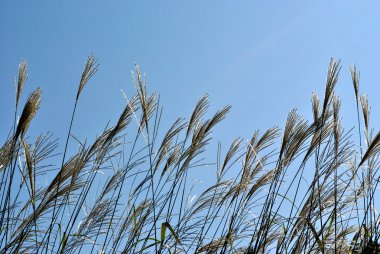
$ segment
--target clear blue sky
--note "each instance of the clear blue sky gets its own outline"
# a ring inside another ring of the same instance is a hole
[[[342,120],[346,130],[352,128],[356,118],[354,96],[348,66],[355,62],[361,72],[361,91],[369,94],[372,111],[370,124],[377,130],[380,126],[380,70],[380,1],[331,0],[317,1],[260,1],[190,0],[186,1],[146,0],[131,1],[123,0],[101,1],[95,0],[33,1],[1,0],[0,8],[0,141],[4,142],[13,122],[15,94],[14,82],[19,62],[25,58],[29,63],[29,76],[21,101],[22,106],[30,92],[40,85],[43,91],[43,99],[40,111],[31,125],[29,136],[50,131],[60,139],[60,151],[62,151],[82,69],[88,55],[92,53],[99,59],[100,67],[98,72],[82,92],[72,133],[83,140],[87,137],[90,141],[103,130],[109,120],[115,123],[125,104],[121,88],[131,97],[133,88],[130,74],[137,62],[148,78],[148,89],[159,93],[164,110],[162,125],[164,131],[179,116],[188,117],[199,97],[206,93],[210,95],[211,113],[225,105],[233,105],[228,118],[214,131],[214,139],[223,142],[223,148],[228,147],[232,139],[239,136],[248,139],[256,129],[264,130],[275,125],[282,127],[291,108],[298,108],[300,113],[311,120],[310,94],[316,90],[322,98],[327,67],[331,57],[341,59],[342,69],[337,88],[338,95],[342,98]],[[214,161],[216,154],[216,143],[211,143],[207,161]],[[210,179],[215,176],[214,171],[202,171],[201,177]],[[194,192],[199,194],[200,190],[195,188]]]
[[[356,63],[361,73],[361,91],[369,93],[372,107],[372,125],[377,127],[379,107],[380,62],[380,3],[376,1],[176,1],[37,1],[4,0],[0,4],[0,85],[1,89],[0,112],[0,136],[3,140],[10,129],[13,117],[14,93],[14,81],[19,63],[23,58],[29,61],[29,76],[22,100],[39,85],[43,90],[43,100],[41,109],[31,127],[33,134],[51,130],[63,143],[83,65],[88,55],[92,53],[98,58],[101,65],[99,71],[83,91],[79,106],[73,133],[82,138],[92,138],[103,129],[108,120],[115,121],[125,103],[119,89],[125,90],[130,96],[133,89],[130,74],[135,62],[139,64],[143,72],[147,74],[149,89],[160,93],[164,112],[164,129],[179,116],[188,116],[199,96],[209,93],[212,111],[227,104],[234,106],[229,116],[213,135],[227,146],[234,136],[249,138],[254,130],[268,128],[274,125],[282,126],[289,110],[295,107],[310,119],[310,96],[312,91],[323,92],[326,70],[330,57],[340,58],[342,62],[341,78],[337,88],[339,94],[343,99],[343,122],[348,129],[353,123],[354,96],[349,76],[348,64]]]

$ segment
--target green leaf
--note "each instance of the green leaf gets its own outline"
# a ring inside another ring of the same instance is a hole
[[[162,223],[161,230],[161,242],[163,242],[166,236],[166,224],[164,223]]]
[[[62,247],[60,254],[64,254],[64,252],[67,242],[67,237],[65,232],[63,235],[62,241],[61,239]]]
[[[156,242],[153,243],[148,245],[141,249],[141,251],[143,251],[149,249],[151,247],[156,245],[160,243],[161,241],[158,240],[154,238],[147,238],[147,240],[152,240]],[[140,240],[133,244],[132,247],[132,248],[136,246],[138,244],[143,241],[145,241],[145,239],[140,239]]]
[[[163,235],[163,230],[166,231],[166,229],[167,227],[175,239],[178,243],[182,243],[181,242],[179,238],[175,232],[172,227],[168,222],[164,222],[163,224],[162,222],[161,233],[161,237],[164,236],[165,239],[165,232],[164,233]]]
[[[330,236],[331,232],[331,230],[333,223],[335,219],[336,213],[335,209],[334,208],[334,212],[333,212],[329,222],[329,224],[326,235],[326,239]]]
[[[308,225],[311,230],[314,237],[318,245],[319,249],[323,254],[324,251],[324,245],[320,239],[319,240],[319,236],[313,225],[311,223],[309,219],[306,219],[306,221]]]

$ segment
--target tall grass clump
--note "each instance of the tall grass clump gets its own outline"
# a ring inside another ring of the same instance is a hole
[[[136,95],[129,97],[124,94],[125,104],[117,121],[107,125],[94,141],[83,141],[73,138],[72,127],[81,120],[74,117],[80,104],[81,93],[99,68],[96,58],[89,55],[81,76],[61,154],[57,154],[58,142],[49,132],[33,138],[28,135],[29,128],[42,103],[40,87],[31,93],[22,107],[20,97],[27,78],[27,62],[19,64],[13,122],[9,124],[10,131],[0,150],[0,253],[100,253],[104,254],[127,253],[364,253],[379,253],[379,216],[375,208],[378,197],[380,134],[370,127],[370,108],[367,96],[361,95],[359,87],[360,77],[355,65],[350,67],[357,118],[357,128],[344,129],[340,116],[341,104],[335,90],[341,68],[338,60],[330,60],[323,97],[313,94],[311,111],[312,121],[308,121],[295,110],[290,111],[284,126],[254,132],[248,142],[241,138],[234,139],[229,146],[218,145],[215,163],[206,163],[205,158],[213,129],[226,117],[231,107],[224,107],[210,115],[208,111],[209,104],[207,95],[200,98],[189,116],[175,120],[169,129],[163,132],[160,127],[163,112],[158,94],[148,92],[145,79],[137,65],[132,75]],[[193,168],[206,168],[214,171],[215,177],[197,198],[189,196],[194,187],[190,178]]]

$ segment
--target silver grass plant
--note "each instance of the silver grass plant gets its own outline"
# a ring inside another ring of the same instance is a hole
[[[21,94],[27,78],[27,61],[20,63],[16,85],[14,120],[9,126],[11,130],[0,149],[0,253],[94,253],[105,254],[128,253],[370,253],[379,253],[380,222],[376,207],[378,200],[380,133],[370,128],[370,108],[367,96],[359,94],[359,73],[354,65],[350,67],[357,112],[357,128],[344,129],[340,113],[342,109],[340,100],[335,91],[341,67],[339,61],[332,59],[328,67],[324,96],[321,100],[316,93],[312,94],[312,122],[298,114],[296,109],[291,110],[283,127],[274,127],[262,132],[256,130],[247,142],[238,137],[225,147],[219,142],[216,148],[216,159],[206,158],[205,150],[210,149],[212,131],[228,114],[230,107],[224,107],[212,115],[208,113],[208,95],[201,97],[189,117],[177,118],[166,132],[160,128],[163,111],[158,94],[148,91],[145,77],[137,64],[131,76],[136,94],[129,98],[125,95],[125,106],[116,122],[107,125],[94,141],[81,141],[73,137],[72,128],[81,119],[75,119],[76,108],[80,105],[81,92],[100,67],[96,58],[90,54],[85,64],[79,83],[65,141],[63,154],[57,154],[58,142],[50,133],[42,134],[33,139],[27,133],[41,105],[41,89],[37,88],[27,99],[20,113]],[[216,174],[197,198],[190,194],[198,187],[191,180],[195,168],[206,168]],[[45,178],[50,179],[46,184],[41,184]],[[358,130],[356,139],[353,131]]]

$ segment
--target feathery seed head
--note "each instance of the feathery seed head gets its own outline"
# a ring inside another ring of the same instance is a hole
[[[41,98],[41,89],[37,88],[29,97],[25,105],[18,124],[15,135],[16,140],[21,133],[21,137],[23,137],[32,119],[36,114],[40,106]]]
[[[20,63],[18,71],[18,79],[16,89],[16,108],[18,105],[20,96],[26,80],[27,78],[27,60],[26,62],[25,60]]]
[[[93,75],[97,72],[99,64],[97,63],[97,59],[91,54],[88,58],[83,70],[77,93],[76,100],[78,100],[81,92],[84,87]]]

